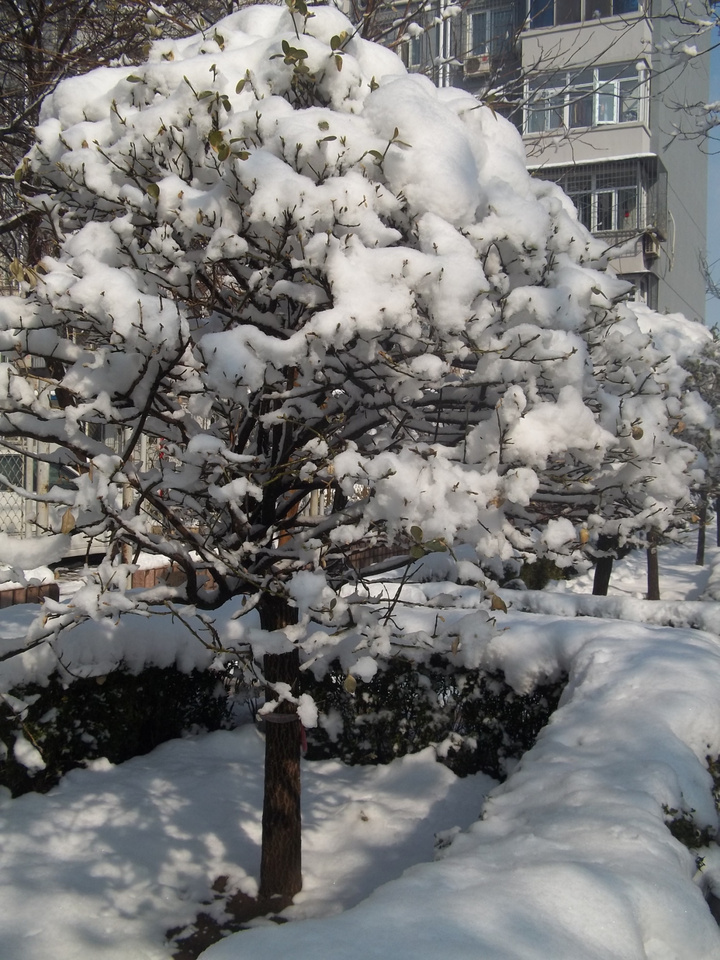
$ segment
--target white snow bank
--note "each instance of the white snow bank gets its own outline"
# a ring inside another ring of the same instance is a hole
[[[718,960],[720,933],[697,884],[695,855],[672,837],[665,823],[667,809],[683,810],[701,826],[718,826],[704,756],[720,752],[720,642],[708,633],[619,622],[511,614],[503,622],[507,630],[489,642],[486,664],[505,668],[513,683],[567,669],[571,677],[559,709],[506,783],[495,790],[485,804],[483,819],[454,840],[442,862],[415,867],[350,911],[340,916],[241,933],[213,946],[202,955],[207,960],[249,960],[288,952],[297,960],[311,960],[337,952],[345,960],[389,957],[434,960],[440,954],[463,960]]]

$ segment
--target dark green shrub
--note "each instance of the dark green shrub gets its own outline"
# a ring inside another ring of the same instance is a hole
[[[0,784],[8,787],[15,796],[32,790],[44,792],[57,783],[63,773],[103,756],[115,764],[148,752],[161,743],[194,728],[213,730],[224,726],[229,718],[226,694],[216,675],[195,671],[189,674],[180,673],[176,669],[150,667],[137,676],[121,669],[99,678],[81,678],[65,684],[54,674],[47,686],[32,684],[12,690],[12,696],[27,706],[17,714],[7,699],[0,700],[0,740],[7,750],[0,764]],[[33,772],[17,761],[13,750],[19,734],[40,752],[46,768]]]
[[[443,761],[460,776],[481,771],[499,779],[505,778],[507,760],[520,757],[535,741],[540,730],[556,707],[567,678],[543,685],[524,695],[517,694],[505,681],[502,674],[457,668],[441,655],[434,655],[427,664],[416,664],[397,658],[367,683],[359,682],[352,693],[347,689],[346,676],[337,663],[320,682],[309,676],[305,677],[306,691],[312,694],[325,718],[321,727],[308,731],[308,758],[313,759],[334,757],[350,764],[387,763],[396,757],[415,752],[431,744],[443,745],[439,752]]]
[[[543,590],[551,581],[560,581],[572,579],[578,574],[574,567],[560,567],[551,559],[542,556],[531,563],[527,562],[523,563],[518,576],[529,590]]]
[[[715,840],[716,832],[713,827],[707,826],[701,827],[693,817],[696,812],[694,808],[687,810],[680,810],[663,805],[663,811],[666,817],[665,823],[673,836],[691,850],[699,849],[708,846]]]

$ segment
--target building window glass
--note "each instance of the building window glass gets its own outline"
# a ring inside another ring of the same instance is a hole
[[[570,129],[634,122],[642,120],[644,70],[639,72],[634,62],[586,68],[580,71],[563,71],[538,77],[528,83],[525,125],[525,133],[542,133],[556,130],[562,127]]]
[[[530,24],[532,28],[539,28],[570,24],[611,16],[622,16],[637,12],[639,8],[639,0],[530,0]]]
[[[418,32],[412,32],[403,45],[403,57],[405,64],[408,69],[415,69],[423,66],[424,47],[425,31],[414,23],[410,27]]]
[[[498,57],[509,53],[513,50],[515,35],[515,15],[513,6],[501,6],[499,7],[486,7],[481,10],[471,10],[467,16],[466,57]]]

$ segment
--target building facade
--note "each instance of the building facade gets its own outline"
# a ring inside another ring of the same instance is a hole
[[[523,134],[530,171],[537,176],[558,182],[576,205],[580,220],[597,236],[607,241],[612,268],[633,283],[636,297],[661,312],[680,312],[691,319],[704,320],[706,288],[703,266],[706,249],[707,159],[695,140],[683,135],[690,107],[708,100],[709,62],[696,26],[680,20],[677,6],[665,0],[473,0],[459,9],[440,0],[429,8],[418,7],[414,26],[403,22],[402,50],[409,69],[428,73],[437,84],[463,86],[512,120]]]

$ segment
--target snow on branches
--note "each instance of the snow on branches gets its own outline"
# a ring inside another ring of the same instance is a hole
[[[173,598],[212,608],[241,591],[341,624],[349,603],[340,596],[352,551],[382,541],[414,555],[466,546],[480,565],[498,572],[513,558],[544,553],[568,562],[602,531],[626,538],[649,526],[668,527],[687,505],[695,452],[683,440],[683,373],[626,305],[627,285],[605,272],[601,245],[586,233],[559,187],[529,178],[520,137],[511,125],[462,91],[435,88],[426,78],[408,75],[396,55],[361,38],[337,9],[292,5],[248,7],[192,39],[157,41],[146,64],[100,69],[62,83],[46,102],[27,169],[44,191],[30,201],[54,226],[57,248],[29,271],[24,293],[0,302],[0,349],[9,360],[0,368],[0,436],[31,436],[54,445],[49,456],[77,469],[75,489],[50,489],[54,533],[109,534],[109,563],[128,561],[127,546],[171,560],[184,582],[122,600],[126,606]],[[283,626],[283,617],[259,603],[264,627]]]

